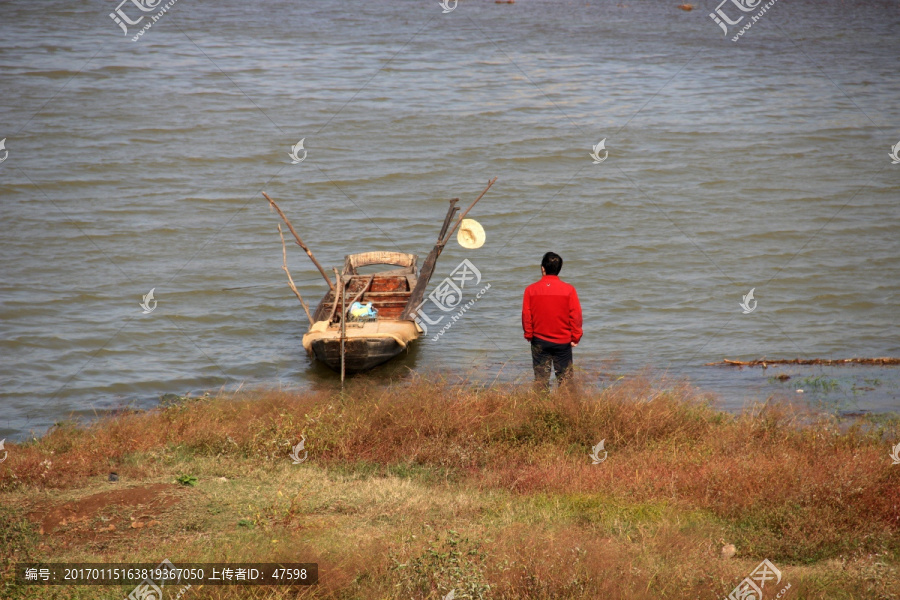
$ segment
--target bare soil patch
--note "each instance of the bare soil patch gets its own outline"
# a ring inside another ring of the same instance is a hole
[[[99,533],[151,527],[159,523],[155,517],[181,500],[178,493],[180,489],[177,484],[159,483],[150,485],[100,492],[81,499],[60,504],[47,503],[34,509],[27,514],[28,519],[37,524],[41,535],[83,533],[90,532]],[[94,523],[100,517],[101,523]]]

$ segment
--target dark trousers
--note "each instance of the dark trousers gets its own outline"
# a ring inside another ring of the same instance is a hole
[[[555,343],[532,337],[531,346],[536,385],[548,390],[550,386],[551,364],[555,371],[559,385],[563,385],[570,376],[573,357],[571,345]]]

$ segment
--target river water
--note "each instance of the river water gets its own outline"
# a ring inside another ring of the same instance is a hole
[[[390,2],[179,0],[160,15],[127,2],[119,8],[132,21],[127,36],[109,15],[115,2],[38,3],[15,0],[0,5],[0,134],[8,154],[0,166],[1,438],[20,439],[70,417],[91,417],[125,405],[151,407],[164,395],[249,386],[330,387],[337,376],[307,360],[300,344],[306,320],[282,272],[277,216],[269,211],[260,191],[275,197],[325,267],[340,266],[346,253],[377,249],[428,254],[451,196],[467,205],[495,175],[499,180],[471,213],[486,229],[487,243],[475,251],[448,244],[431,285],[432,290],[466,258],[482,275],[463,290],[467,302],[486,284],[491,286],[439,339],[424,338],[411,354],[368,376],[386,378],[413,371],[488,381],[528,381],[531,365],[519,318],[522,289],[539,276],[539,260],[548,249],[564,256],[563,279],[577,286],[587,331],[575,359],[601,385],[640,368],[695,382],[731,411],[770,397],[800,399],[846,412],[896,410],[900,404],[900,368],[802,367],[739,370],[703,365],[723,359],[900,356],[897,312],[900,301],[900,167],[887,156],[900,139],[900,80],[897,60],[898,2],[777,1],[734,43],[709,17],[715,2],[680,11],[675,1],[519,1],[514,4],[464,0],[445,14],[438,0]],[[301,250],[292,244],[288,263],[303,295],[314,306],[327,288]],[[288,153],[303,138],[306,159],[294,165]],[[156,308],[146,315],[139,303],[152,288]],[[721,9],[732,19],[752,19],[730,3]],[[745,315],[739,303],[752,288],[754,310]],[[589,153],[603,139],[605,146],[596,165]]]

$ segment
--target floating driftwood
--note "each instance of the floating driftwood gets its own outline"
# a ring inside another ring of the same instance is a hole
[[[747,367],[760,366],[764,368],[770,365],[784,365],[788,364],[807,365],[839,366],[852,364],[871,365],[900,365],[900,358],[888,357],[882,357],[878,358],[858,358],[836,359],[821,359],[817,358],[813,359],[762,359],[747,361],[724,359],[720,362],[706,363],[705,366],[749,366]]]

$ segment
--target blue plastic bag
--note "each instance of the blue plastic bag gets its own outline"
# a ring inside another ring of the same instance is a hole
[[[360,320],[373,319],[377,318],[377,309],[374,308],[371,302],[363,304],[359,302],[353,302],[350,307],[349,310],[350,317],[356,319]]]

